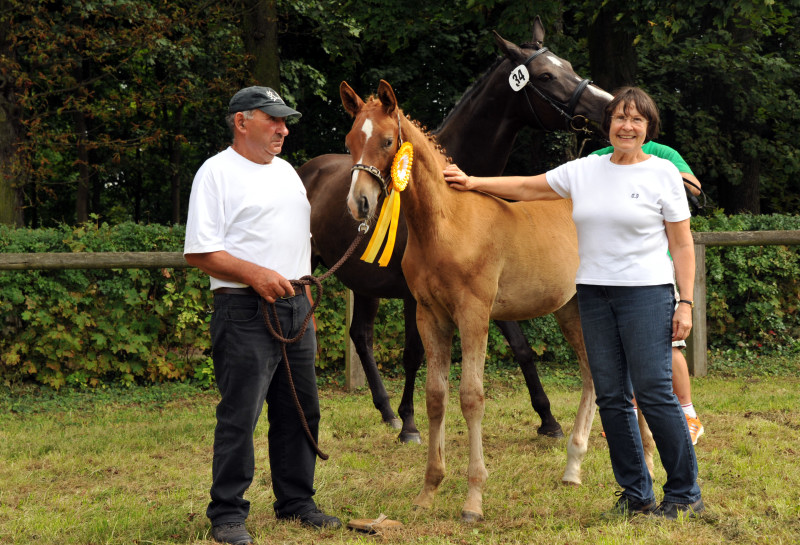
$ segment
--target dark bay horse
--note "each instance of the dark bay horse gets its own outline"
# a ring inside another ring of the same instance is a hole
[[[503,55],[465,94],[448,116],[437,133],[438,141],[462,168],[474,175],[498,175],[502,173],[518,132],[525,126],[547,130],[585,130],[589,120],[599,123],[603,108],[612,96],[576,76],[568,62],[556,56],[543,47],[545,33],[539,17],[534,20],[531,44],[519,46],[505,40],[495,33],[495,40]],[[405,385],[398,412],[402,420],[401,441],[420,441],[414,418],[413,395],[416,376],[424,355],[415,320],[416,303],[404,279],[400,265],[406,241],[405,219],[401,216],[395,251],[388,266],[379,268],[354,258],[347,261],[336,274],[342,283],[354,292],[354,308],[350,334],[363,365],[375,406],[385,422],[395,423],[396,419],[373,356],[373,331],[380,298],[400,298],[404,300],[405,346],[403,357]],[[352,159],[349,155],[330,154],[314,158],[298,169],[312,206],[311,219],[312,242],[315,258],[330,267],[342,256],[354,238],[356,225],[343,205],[350,186]],[[540,383],[532,351],[517,322],[495,321],[505,336],[520,366],[531,396],[532,406],[543,421],[537,433],[553,437],[563,437],[561,427],[551,413],[549,401]],[[519,91],[511,89],[509,78],[521,64],[529,71],[531,84]],[[361,255],[367,242],[366,238],[354,255]]]
[[[467,424],[469,445],[468,490],[461,516],[466,523],[483,519],[482,492],[487,476],[482,447],[482,421],[484,410],[483,378],[489,319],[518,320],[554,313],[564,335],[577,352],[583,384],[581,399],[568,447],[568,461],[563,481],[579,483],[580,463],[586,451],[589,433],[595,412],[594,391],[583,341],[575,291],[575,274],[578,263],[576,230],[571,218],[571,200],[510,203],[482,193],[453,191],[444,181],[442,171],[449,159],[437,149],[435,141],[402,113],[390,84],[381,80],[377,95],[364,102],[344,81],[339,89],[344,107],[356,119],[345,140],[355,162],[386,173],[402,142],[413,144],[410,183],[400,195],[409,233],[401,268],[417,303],[417,325],[428,357],[426,404],[430,428],[424,485],[414,504],[429,508],[445,473],[444,417],[448,396],[452,338],[457,327],[462,340],[462,374],[459,390],[461,410]],[[368,170],[354,170],[347,205],[355,220],[369,220],[375,213],[383,187]],[[562,94],[579,84],[580,78],[562,80]]]

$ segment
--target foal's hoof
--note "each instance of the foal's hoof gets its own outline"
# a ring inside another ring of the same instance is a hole
[[[401,432],[398,437],[398,440],[402,443],[411,443],[422,444],[420,432]]]
[[[565,437],[562,429],[560,425],[556,423],[555,427],[548,426],[542,425],[537,430],[537,434],[551,438],[561,438]]]
[[[484,520],[482,514],[470,511],[463,510],[461,513],[461,519],[463,523],[470,524],[481,522]]]

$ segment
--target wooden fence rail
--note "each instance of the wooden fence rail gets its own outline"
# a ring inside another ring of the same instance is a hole
[[[696,376],[704,376],[707,372],[706,287],[706,267],[705,258],[706,246],[789,245],[800,245],[800,230],[784,231],[699,232],[693,233],[695,246],[696,266],[694,301],[693,330],[687,342],[687,357],[690,373]],[[82,253],[0,253],[0,270],[107,269],[152,268],[190,268],[180,252],[86,252]],[[348,384],[353,380],[359,382],[360,365],[352,361],[356,351],[348,350],[353,356],[347,358]],[[348,331],[350,315],[348,308]]]
[[[38,270],[73,269],[117,269],[140,268],[187,268],[191,266],[186,263],[182,253],[176,252],[83,252],[79,253],[0,253],[0,270]]]

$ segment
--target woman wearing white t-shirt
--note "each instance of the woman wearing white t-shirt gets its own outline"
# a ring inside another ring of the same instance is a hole
[[[583,333],[597,395],[597,403],[608,442],[613,471],[622,491],[618,500],[608,514],[628,515],[650,513],[670,519],[695,515],[704,509],[697,477],[697,461],[681,406],[671,389],[671,342],[687,338],[692,325],[691,311],[694,276],[694,250],[689,225],[690,212],[678,169],[668,161],[643,152],[642,144],[657,137],[660,123],[656,103],[642,89],[627,87],[619,90],[604,111],[603,128],[615,150],[608,156],[591,156],[571,161],[541,175],[485,178],[468,176],[454,164],[444,170],[446,182],[457,190],[478,190],[512,200],[551,200],[570,197],[573,201],[573,219],[577,228],[580,263],[576,280]],[[638,404],[650,426],[667,475],[662,503],[656,508],[652,479],[646,466],[636,416],[631,400],[635,391]],[[672,272],[667,251],[673,256],[676,282],[683,298],[676,311]]]

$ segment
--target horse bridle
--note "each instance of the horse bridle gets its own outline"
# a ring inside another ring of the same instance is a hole
[[[381,186],[384,195],[388,195],[388,187],[390,180],[383,176],[382,172],[376,167],[371,165],[362,164],[358,163],[359,164],[354,164],[351,168],[351,173],[355,171],[360,170],[364,171],[370,174],[378,180]]]
[[[551,106],[566,120],[570,129],[577,131],[592,132],[589,128],[589,119],[582,115],[575,116],[574,112],[583,92],[589,85],[593,83],[590,79],[582,79],[578,85],[567,103],[560,102],[547,95],[535,86],[532,78],[526,83],[526,87],[530,87],[538,96],[544,100]],[[522,64],[527,67],[530,62],[540,55],[548,51],[548,47],[541,47],[528,57]],[[533,115],[540,127],[546,130],[527,94],[525,94],[526,99]],[[582,125],[577,125],[575,120],[581,120]]]
[[[359,170],[367,172],[378,180],[381,186],[384,196],[388,196],[389,183],[391,183],[391,179],[384,176],[378,168],[372,165],[358,163],[351,166],[351,173]],[[403,142],[399,111],[397,112],[398,132],[398,148]]]

